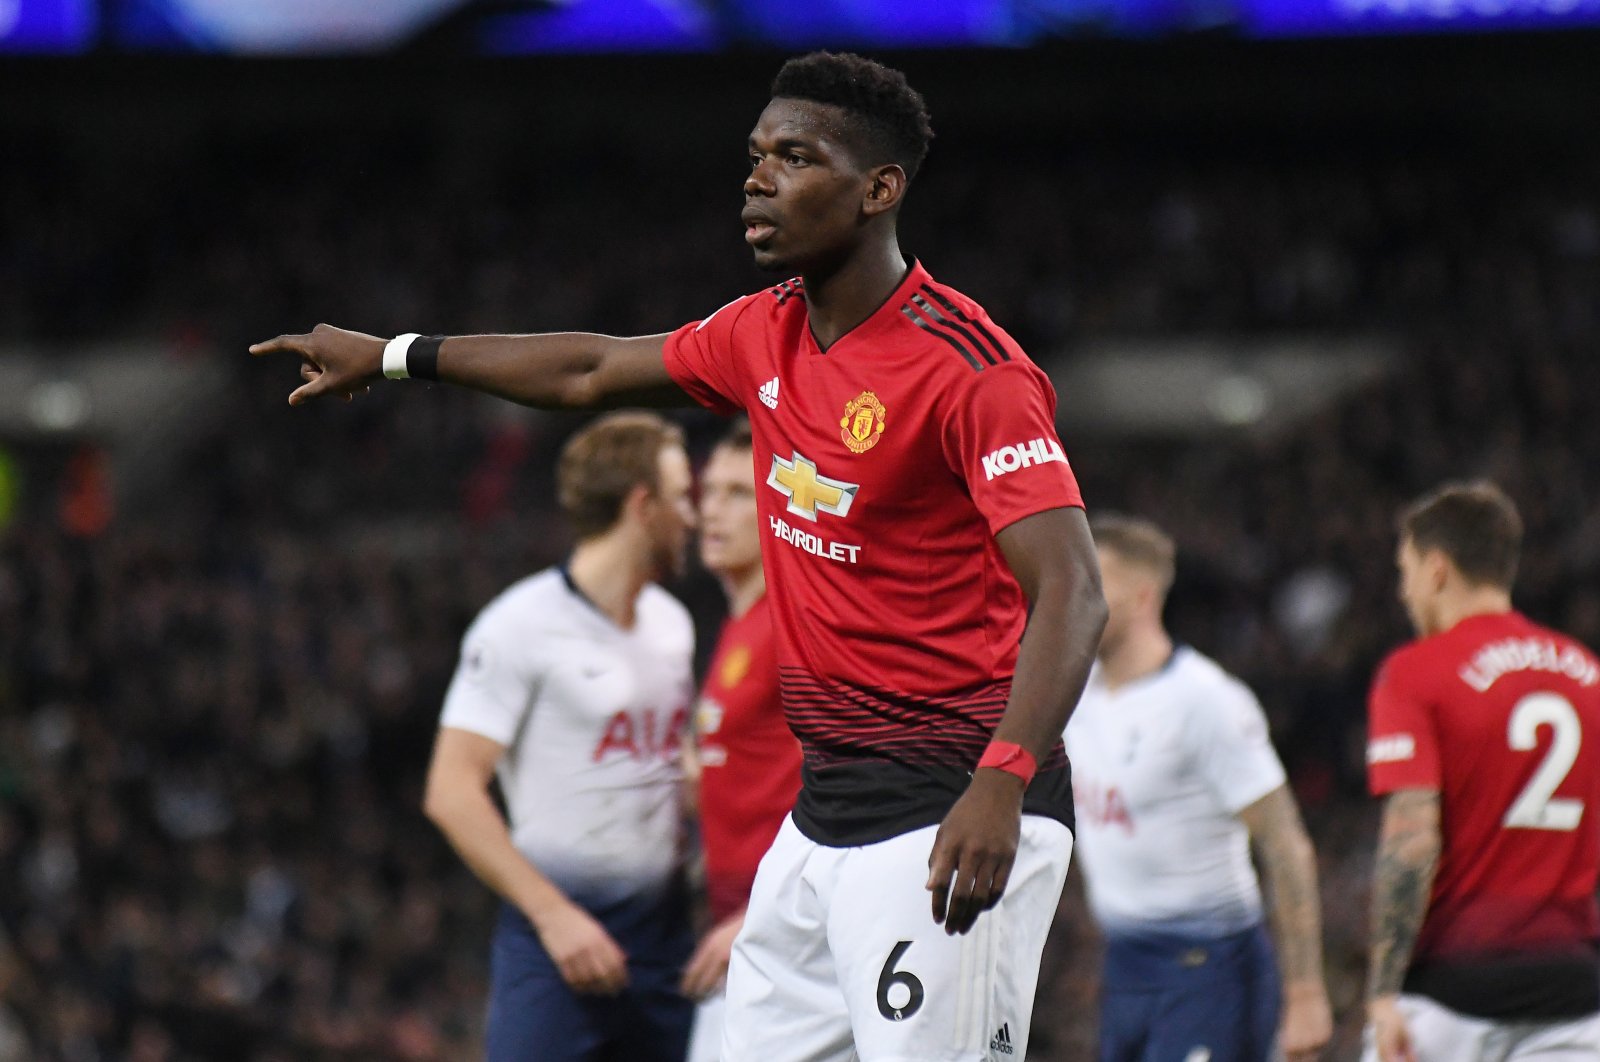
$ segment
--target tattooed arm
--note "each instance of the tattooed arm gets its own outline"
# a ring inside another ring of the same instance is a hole
[[[1441,848],[1439,791],[1413,788],[1394,791],[1385,802],[1374,878],[1368,984],[1368,1010],[1381,1062],[1399,1062],[1415,1058],[1404,1023],[1396,1003],[1412,951],[1426,914]]]
[[[1270,914],[1283,974],[1284,1005],[1279,1035],[1281,1049],[1291,1062],[1315,1057],[1331,1036],[1332,1020],[1323,971],[1320,904],[1314,850],[1302,823],[1294,797],[1285,785],[1279,787],[1238,813],[1253,839],[1268,887]]]

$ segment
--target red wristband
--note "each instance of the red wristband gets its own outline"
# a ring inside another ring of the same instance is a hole
[[[1004,771],[1021,779],[1025,788],[1031,782],[1037,770],[1037,763],[1034,756],[1022,746],[1014,743],[997,740],[992,740],[983,753],[977,765],[978,768],[992,768]]]

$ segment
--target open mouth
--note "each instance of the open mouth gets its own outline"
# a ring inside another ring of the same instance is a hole
[[[758,220],[746,223],[745,232],[745,239],[748,244],[757,245],[769,239],[775,233],[775,227],[770,221]]]

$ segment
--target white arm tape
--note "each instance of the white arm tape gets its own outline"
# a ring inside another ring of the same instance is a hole
[[[383,374],[390,379],[405,379],[410,377],[407,368],[407,356],[411,343],[420,337],[420,333],[404,333],[393,338],[385,345],[382,362]]]

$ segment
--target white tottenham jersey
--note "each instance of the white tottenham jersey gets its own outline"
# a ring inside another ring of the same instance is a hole
[[[661,587],[647,584],[637,601],[634,627],[623,630],[582,596],[562,569],[552,568],[517,582],[484,608],[464,636],[460,661],[444,702],[440,725],[474,732],[508,747],[497,768],[516,848],[575,900],[601,904],[657,892],[673,876],[683,857],[680,748],[692,694],[693,625],[687,610]]]
[[[1212,938],[1240,931],[1260,922],[1262,902],[1250,856],[1248,832],[1235,814],[1285,783],[1284,770],[1270,743],[1264,714],[1250,689],[1194,649],[1180,646],[1164,669],[1110,692],[1097,665],[1064,734],[1072,767],[1079,850],[1093,910],[1107,933],[1163,932]]]

